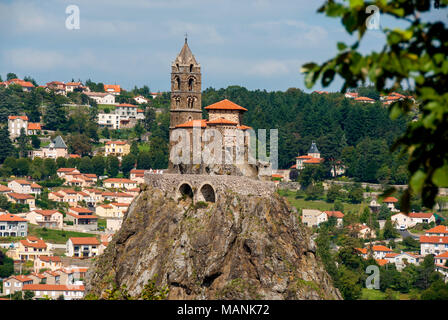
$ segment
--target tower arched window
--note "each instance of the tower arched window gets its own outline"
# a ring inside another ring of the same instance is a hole
[[[180,97],[175,97],[175,103],[176,107],[179,107],[180,105],[180,99],[181,101]]]
[[[175,79],[175,88],[176,90],[180,90],[180,79],[181,78],[177,77]]]
[[[193,91],[194,82],[194,78],[190,78],[188,81],[188,89],[189,91]]]
[[[190,64],[190,72],[194,71],[193,70],[193,64]]]

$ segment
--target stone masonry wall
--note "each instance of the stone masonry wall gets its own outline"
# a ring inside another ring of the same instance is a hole
[[[268,181],[262,181],[242,176],[218,175],[181,174],[171,174],[167,173],[161,174],[155,174],[145,173],[145,183],[151,186],[162,190],[175,199],[183,196],[180,190],[183,185],[187,184],[191,189],[193,193],[193,201],[204,201],[204,196],[206,196],[206,186],[203,190],[204,185],[209,185],[213,188],[216,200],[229,190],[244,195],[262,196],[263,197],[272,195],[276,189],[274,182]],[[181,189],[185,190],[185,186]]]

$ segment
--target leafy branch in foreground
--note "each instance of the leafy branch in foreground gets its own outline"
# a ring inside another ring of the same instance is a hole
[[[341,42],[337,43],[338,55],[320,65],[311,62],[303,65],[301,70],[305,75],[305,84],[310,89],[320,78],[322,86],[326,87],[333,81],[336,75],[340,76],[344,81],[342,92],[350,88],[356,88],[370,80],[381,94],[387,94],[400,88],[403,82],[415,86],[415,101],[407,99],[390,104],[390,116],[393,120],[403,114],[414,115],[414,119],[408,125],[405,134],[394,143],[392,150],[402,147],[409,155],[408,168],[410,175],[409,185],[401,200],[401,211],[409,212],[411,194],[416,193],[421,195],[424,207],[433,208],[439,187],[448,187],[448,94],[445,90],[448,86],[448,60],[444,57],[448,49],[448,30],[442,21],[423,21],[421,15],[433,11],[431,0],[378,0],[374,1],[352,0],[342,3],[332,0],[328,0],[318,11],[330,17],[340,18],[344,27],[349,34],[357,33],[358,39],[353,45],[349,46]],[[378,7],[382,16],[387,15],[407,24],[406,28],[398,29],[381,28],[387,40],[381,52],[372,52],[364,56],[357,51],[360,44],[367,31],[366,21],[370,13],[366,13],[366,9],[370,4]],[[447,7],[448,0],[441,0],[439,10]]]

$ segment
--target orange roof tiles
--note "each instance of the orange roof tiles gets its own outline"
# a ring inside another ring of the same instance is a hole
[[[437,226],[428,230],[426,230],[426,233],[448,233],[448,231],[447,227],[443,225],[438,225],[440,226]]]
[[[43,240],[39,239],[31,239],[31,237],[29,237],[25,240],[20,240],[20,242],[23,246],[28,247],[43,249],[47,248],[47,246],[45,242]]]
[[[399,200],[394,197],[386,197],[383,201],[383,202],[388,203],[392,203],[399,202],[397,201]]]
[[[120,85],[108,85],[104,84],[104,90],[107,92],[111,92],[120,93],[121,90]]]
[[[34,196],[33,196],[29,194],[25,194],[10,192],[12,193],[8,193],[8,196],[17,200],[21,200],[34,199]]]
[[[427,219],[431,217],[432,215],[433,217],[433,213],[414,212],[412,212],[407,215],[411,218],[427,218]]]
[[[209,121],[206,122],[207,125],[239,125],[237,124],[239,123],[235,122],[222,118],[218,119],[217,119]]]
[[[177,125],[176,128],[188,128],[197,127],[206,128],[207,124],[207,120],[203,119],[199,120],[193,120]]]
[[[27,222],[27,220],[17,216],[13,214],[9,214],[9,213],[7,214],[0,214],[0,221],[9,222],[7,221],[16,222]]]
[[[375,259],[379,266],[383,266],[387,264],[388,263],[390,262],[386,259]]]
[[[59,172],[71,172],[77,170],[76,168],[60,168],[56,171]]]
[[[70,285],[61,285],[41,284],[27,284],[23,286],[23,291],[84,291],[85,287],[81,285],[82,286]]]
[[[353,100],[357,101],[374,101],[376,100],[366,97],[358,97]]]
[[[344,217],[344,214],[340,211],[324,211],[324,213],[326,213],[329,217],[342,218]]]
[[[138,106],[132,104],[124,103],[122,104],[117,105],[117,107],[127,107],[138,108]]]
[[[100,243],[97,238],[93,237],[72,237],[68,239],[75,245],[99,245]]]
[[[28,123],[28,130],[41,130],[41,126],[40,123]]]
[[[244,130],[252,129],[252,127],[244,125],[239,125],[241,126],[237,126],[237,129]]]
[[[434,244],[439,243],[444,244],[448,244],[448,237],[430,236],[420,236],[420,240],[419,238],[420,243],[430,243]]]
[[[128,143],[125,141],[108,141],[107,140],[106,145],[114,144],[119,145],[124,145]]]
[[[110,178],[103,181],[106,183],[131,183],[135,184],[136,182],[132,180],[124,178]]]
[[[206,110],[230,110],[247,111],[247,109],[238,105],[227,99],[225,99],[218,102],[205,107]]]
[[[69,209],[78,213],[94,213],[90,210],[85,208],[79,207],[72,207]]]
[[[25,121],[28,121],[28,117],[26,116],[8,116],[9,121],[10,120],[21,119]]]
[[[393,251],[389,248],[383,245],[376,245],[372,246],[372,248],[373,251],[382,252],[391,252]]]
[[[33,211],[41,215],[48,216],[50,216],[56,213],[61,213],[57,210],[46,210],[37,209],[33,210]]]

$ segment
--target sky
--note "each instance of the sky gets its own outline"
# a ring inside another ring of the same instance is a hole
[[[342,41],[351,44],[356,39],[347,34],[338,19],[329,18],[316,12],[324,0],[107,0],[0,0],[0,74],[4,81],[8,72],[14,72],[21,78],[31,75],[40,85],[52,81],[90,80],[107,84],[119,84],[125,89],[147,85],[153,92],[170,90],[170,66],[182,47],[187,32],[189,46],[201,66],[202,74],[202,88],[224,88],[230,85],[240,85],[252,90],[286,90],[291,87],[300,88],[308,92],[322,89],[318,84],[310,90],[306,89],[300,70],[301,65],[308,62],[323,62],[336,54],[336,43]],[[362,52],[380,51],[386,40],[380,31],[369,30],[361,46]],[[79,29],[66,29],[66,7],[76,5],[79,9]],[[343,83],[338,80],[324,90],[338,91]],[[394,27],[397,23],[385,18],[380,22],[381,26]],[[446,11],[434,14],[446,18]]]

